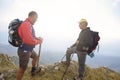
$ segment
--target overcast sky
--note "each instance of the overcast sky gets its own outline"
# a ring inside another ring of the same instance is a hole
[[[38,20],[37,21],[34,26],[35,28],[36,34],[37,36],[41,36],[44,38],[44,42],[43,44],[45,48],[57,50],[63,50],[70,46],[73,42],[74,43],[77,38],[79,34],[80,30],[78,26],[78,21],[82,18],[84,18],[88,20],[89,26],[92,30],[99,31],[99,33],[101,37],[100,43],[102,46],[105,45],[110,45],[111,43],[111,47],[114,43],[116,43],[120,41],[120,36],[119,38],[120,32],[120,0],[0,0],[0,43],[8,44],[7,40],[8,36],[8,25],[10,21],[16,18],[18,18],[22,20],[25,20],[26,19],[29,12],[33,10],[37,12],[39,16]],[[118,52],[120,52],[119,50],[118,48]]]

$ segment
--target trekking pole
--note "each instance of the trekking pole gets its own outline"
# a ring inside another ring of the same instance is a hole
[[[61,80],[63,80],[66,73],[68,69],[69,65],[67,65],[65,70],[62,76]]]
[[[65,59],[66,53],[62,58],[60,62],[63,61],[64,57]]]
[[[66,68],[62,76],[61,80],[63,80],[66,73],[67,73],[68,67],[69,69],[70,64],[67,64]],[[72,60],[74,54],[72,54],[70,61]]]
[[[39,65],[39,61],[41,49],[41,44],[39,44],[39,49],[38,56],[37,67],[38,69]]]

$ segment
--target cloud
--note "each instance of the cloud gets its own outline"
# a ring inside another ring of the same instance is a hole
[[[0,9],[2,14],[3,14],[11,7],[12,3],[14,0],[0,0]]]
[[[120,0],[114,0],[113,3],[114,6],[117,6],[120,2]]]
[[[120,34],[119,30],[120,30],[119,25],[120,27],[119,20],[117,22],[116,19],[114,17],[115,15],[109,10],[114,6],[110,7],[112,3],[113,2],[105,2],[105,0],[104,0],[100,3],[95,0],[0,0],[0,7],[2,15],[1,13],[0,18],[1,16],[0,23],[0,33],[3,32],[5,33],[1,34],[0,35],[0,42],[7,42],[8,25],[10,21],[16,18],[23,20],[27,17],[29,11],[33,10],[37,11],[39,15],[39,17],[38,21],[34,24],[37,35],[38,36],[42,36],[44,39],[44,48],[46,49],[55,50],[65,51],[66,47],[70,46],[77,38],[80,31],[77,21],[78,21],[82,18],[86,18],[87,19],[92,30],[98,31],[100,32],[100,36],[101,38],[100,43],[104,44],[109,43],[109,45],[112,41],[116,42],[114,41],[120,40],[120,37],[118,37]],[[115,4],[120,2],[120,0],[114,0],[115,2]],[[53,44],[57,44],[58,45],[53,45]],[[104,4],[101,3],[103,2]],[[109,3],[109,7],[108,5]],[[52,49],[51,47],[52,45]]]
[[[39,16],[39,18],[35,25],[34,24],[36,30],[37,35],[42,35],[49,38],[51,37],[55,39],[57,36],[57,38],[61,38],[61,37],[66,39],[69,40],[77,38],[79,32],[80,32],[77,21],[78,21],[82,18],[87,18],[87,19],[89,22],[89,26],[94,30],[100,31],[100,32],[105,40],[109,41],[110,37],[111,39],[111,35],[113,36],[112,38],[117,38],[116,34],[117,36],[116,30],[118,31],[120,29],[115,28],[117,29],[114,29],[114,19],[112,14],[111,13],[105,5],[104,6],[95,0],[57,0],[19,0],[1,0],[2,8],[3,11],[6,10],[6,12],[3,12],[2,18],[0,21],[0,23],[4,24],[5,26],[4,28],[0,28],[0,31],[6,30],[7,28],[8,23],[13,19],[18,18],[22,20],[24,20],[27,16],[29,11],[34,10],[38,12]],[[110,34],[106,34],[106,30],[108,33]],[[118,2],[118,0],[116,0],[114,1]],[[114,30],[114,31],[112,34],[111,32]],[[115,25],[116,26],[118,26],[119,25]],[[4,6],[3,4],[4,2]]]

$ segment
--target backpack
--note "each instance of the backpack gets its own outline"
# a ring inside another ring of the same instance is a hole
[[[8,37],[8,41],[12,46],[16,47],[20,47],[20,46],[22,43],[22,41],[18,33],[18,29],[20,25],[22,22],[22,21],[18,19],[15,19],[11,21],[8,27],[8,35],[9,33]]]
[[[98,41],[100,40],[99,32],[91,31],[90,32],[91,36],[93,39],[92,45],[90,46],[89,47],[88,52],[87,50],[88,54],[88,55],[93,52],[94,52],[99,43]]]

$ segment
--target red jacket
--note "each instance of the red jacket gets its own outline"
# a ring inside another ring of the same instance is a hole
[[[18,31],[19,35],[21,38],[24,44],[30,45],[34,45],[33,46],[38,44],[42,42],[41,41],[34,37],[32,31],[31,26],[32,28],[32,25],[29,20],[28,18],[23,22],[22,23],[19,28]]]

